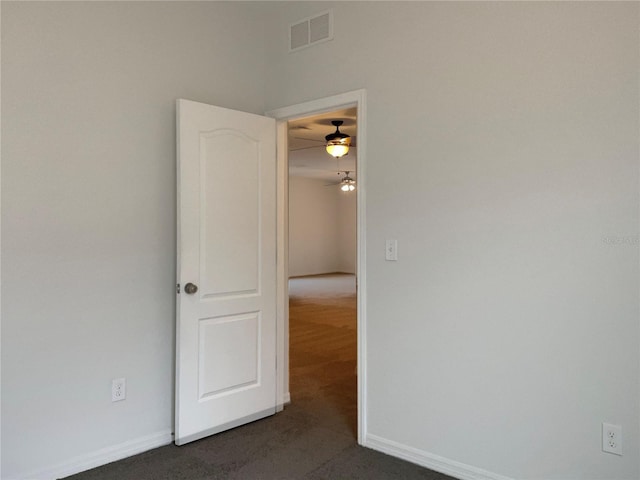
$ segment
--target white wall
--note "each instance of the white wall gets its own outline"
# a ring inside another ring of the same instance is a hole
[[[133,447],[169,441],[173,420],[175,241],[175,99],[186,98],[257,113],[263,112],[263,7],[256,4],[209,2],[2,2],[2,24],[2,479],[51,477],[52,472],[61,476],[90,460],[89,454],[119,453]],[[127,400],[117,403],[110,402],[111,378],[127,378]]]
[[[368,443],[448,467],[471,478],[565,479],[630,480],[639,478],[639,383],[638,154],[639,108],[638,3],[594,2],[341,2],[335,3],[287,2],[274,11],[268,66],[267,108],[275,108],[361,88],[367,88],[367,288]],[[335,40],[287,54],[287,24],[334,7]],[[623,425],[625,455],[620,457],[600,452],[602,421]],[[384,238],[398,238],[399,262],[384,262]],[[471,477],[475,467],[486,473]]]
[[[289,182],[289,276],[311,275],[336,272],[355,273],[355,209],[351,204],[355,204],[355,195],[344,194],[337,186],[326,187],[326,180],[290,176]]]
[[[338,211],[337,215],[338,223],[337,248],[339,255],[338,261],[339,261],[338,271],[342,272],[355,274],[357,267],[357,213],[356,209],[357,205],[357,196],[355,191],[351,192],[343,192],[336,187],[336,193],[338,197],[337,207]]]

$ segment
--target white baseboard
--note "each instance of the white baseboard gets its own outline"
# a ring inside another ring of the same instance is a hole
[[[291,397],[290,392],[286,392],[286,394],[284,396],[284,405],[287,405],[291,403]]]
[[[367,447],[430,469],[453,477],[462,480],[513,480],[513,479],[452,460],[392,441],[383,438],[372,434],[367,434],[363,446]]]
[[[17,477],[23,480],[53,480],[62,478],[119,460],[159,447],[167,445],[173,442],[173,436],[170,430],[160,432],[85,454],[68,460],[57,465],[24,474]]]

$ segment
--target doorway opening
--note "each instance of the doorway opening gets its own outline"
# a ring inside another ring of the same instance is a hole
[[[267,115],[276,119],[278,168],[277,177],[277,209],[278,213],[277,230],[277,314],[277,409],[280,410],[291,401],[290,385],[289,274],[289,163],[288,159],[289,123],[297,120],[352,108],[356,109],[357,129],[357,150],[349,158],[356,161],[354,170],[357,174],[355,193],[356,201],[356,249],[355,272],[356,285],[357,387],[357,438],[359,445],[367,444],[366,405],[366,260],[365,210],[366,124],[366,90],[358,90],[269,111]],[[335,163],[337,169],[334,174],[334,182],[340,178],[338,171],[347,169]],[[325,132],[323,136],[333,131],[333,127]],[[290,408],[296,408],[296,398]],[[330,163],[332,159],[325,153]]]
[[[288,121],[288,224],[289,350],[289,364],[290,394],[297,408],[341,434],[357,436],[357,293],[356,285],[357,243],[356,237],[357,225],[357,108],[352,107]],[[327,153],[325,136],[333,134],[334,130],[348,136],[350,146],[346,155],[336,158]]]

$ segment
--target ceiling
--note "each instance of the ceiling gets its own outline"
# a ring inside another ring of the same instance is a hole
[[[293,176],[323,179],[329,182],[338,182],[341,177],[338,172],[350,171],[350,177],[356,178],[355,170],[357,154],[357,142],[356,107],[340,110],[294,120],[288,122],[289,162],[289,174]],[[334,127],[330,122],[334,120],[342,120],[344,124],[340,127],[340,131],[352,136],[352,145],[348,155],[337,160],[325,151],[325,136],[336,131]]]

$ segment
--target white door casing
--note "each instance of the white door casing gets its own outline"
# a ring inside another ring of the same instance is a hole
[[[270,118],[185,100],[177,100],[178,171],[178,255],[177,276],[181,291],[177,294],[175,443],[180,445],[273,414],[276,410],[276,182],[275,121]],[[197,285],[198,291],[190,295],[184,292],[186,283]]]

